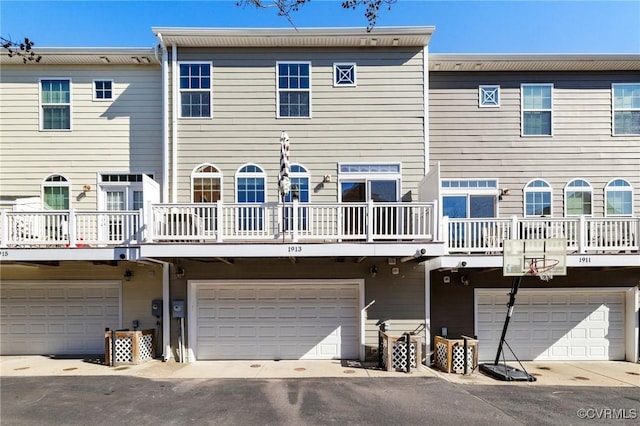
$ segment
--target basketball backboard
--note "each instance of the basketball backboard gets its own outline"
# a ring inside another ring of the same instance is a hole
[[[554,275],[567,275],[566,260],[567,240],[563,238],[551,238],[549,239],[523,239],[519,240],[509,239],[504,240],[503,245],[503,276],[537,276],[550,278]]]

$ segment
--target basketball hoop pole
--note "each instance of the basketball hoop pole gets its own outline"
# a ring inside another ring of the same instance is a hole
[[[508,310],[504,324],[494,363],[494,365],[498,365],[505,340],[506,335],[508,327],[514,308],[516,295],[519,289],[522,280],[522,276],[518,276],[513,278],[511,291],[509,294]]]

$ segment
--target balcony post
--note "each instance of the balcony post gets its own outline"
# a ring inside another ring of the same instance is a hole
[[[220,243],[223,242],[223,231],[224,225],[223,208],[223,204],[222,200],[217,200],[216,203],[216,242]]]
[[[299,202],[297,198],[294,197],[292,203],[292,210],[293,208],[292,215],[292,231],[291,229],[292,240],[293,244],[298,242],[298,224],[299,220],[298,213]]]
[[[367,207],[366,220],[367,229],[366,242],[373,242],[373,237],[375,224],[374,207],[373,201],[371,198],[367,203]]]
[[[144,222],[142,223],[143,235],[142,241],[149,243],[153,241],[155,237],[154,233],[155,233],[154,207],[151,201],[147,200],[145,203],[145,207],[144,211],[147,213],[143,215]]]
[[[587,227],[586,218],[583,214],[579,218],[578,242],[578,252],[582,254],[586,253],[587,246],[588,240]]]
[[[0,247],[4,248],[7,247],[9,231],[8,220],[8,216],[5,210],[0,210]]]
[[[443,216],[440,222],[440,226],[438,231],[440,235],[441,241],[443,241],[444,245],[447,250],[448,253],[450,248],[449,245],[449,217],[447,216]]]
[[[70,209],[68,214],[67,231],[67,235],[69,242],[69,247],[76,247],[77,236],[76,233],[76,213],[74,209]],[[62,231],[62,235],[64,235],[64,228]]]
[[[518,220],[517,216],[513,215],[511,219],[511,226],[510,239],[520,239],[520,231],[518,225]]]

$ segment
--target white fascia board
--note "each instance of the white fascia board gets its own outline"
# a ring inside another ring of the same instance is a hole
[[[296,257],[344,257],[355,256],[360,257],[364,256],[371,257],[404,257],[413,256],[422,249],[426,250],[424,256],[428,257],[435,256],[440,256],[444,254],[444,243],[408,243],[404,244],[392,243],[373,243],[351,244],[347,243],[321,244],[288,243],[260,244],[198,244],[144,245],[140,246],[140,255],[144,258],[175,258],[179,253],[179,257],[206,257],[269,258]]]
[[[33,249],[19,248],[15,249],[11,248],[2,249],[2,260],[0,266],[7,262],[17,261],[21,262],[36,261],[106,261],[113,260],[117,261],[128,260],[135,260],[139,258],[139,247],[83,248],[60,248]]]
[[[567,256],[567,267],[575,268],[602,267],[640,267],[640,256],[635,252],[630,254],[571,254]],[[444,256],[430,260],[426,267],[430,270],[446,268],[462,268],[462,262],[466,262],[465,268],[503,268],[503,256],[499,254],[497,255],[466,255]]]

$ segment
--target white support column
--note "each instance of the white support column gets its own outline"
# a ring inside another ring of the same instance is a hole
[[[292,219],[293,217],[291,233],[292,237],[292,242],[297,244],[298,240],[298,227],[299,219],[298,215],[299,201],[295,198],[294,197],[292,204]]]
[[[178,82],[179,78],[177,74],[178,73],[177,60],[177,45],[173,44],[171,48],[172,57],[171,62],[172,76],[171,74],[172,94],[172,109],[171,113],[172,121],[172,127],[171,131],[172,135],[171,142],[172,146],[171,165],[171,203],[177,203],[177,171],[178,167],[177,162],[178,152],[178,127],[177,112],[179,107],[178,96]]]
[[[374,207],[373,200],[369,199],[367,203],[366,222],[365,220],[366,226],[366,238],[367,242],[373,242],[373,238],[374,230],[376,219],[374,215]]]
[[[588,235],[587,230],[586,219],[584,215],[579,217],[578,241],[578,252],[582,254],[587,252],[586,251],[588,240]]]
[[[220,243],[223,242],[224,217],[223,216],[223,204],[222,200],[217,200],[216,205],[216,242]]]
[[[166,262],[162,262],[162,274],[163,296],[163,314],[162,329],[163,351],[163,360],[168,361],[171,357],[171,342],[170,337],[171,315],[172,313],[170,307],[170,282],[169,278],[170,268],[170,264]]]
[[[431,274],[430,262],[422,262],[425,278],[425,352],[424,354],[427,361],[426,364],[428,367],[430,358],[431,350],[431,328],[430,317],[431,289],[430,272]]]
[[[69,247],[76,247],[77,236],[76,233],[76,213],[74,209],[70,209],[69,211],[67,227],[67,234],[69,241]],[[61,233],[64,234],[64,228]]]
[[[6,210],[0,210],[0,247],[7,247],[8,239],[9,235],[8,216]]]
[[[511,219],[511,228],[510,239],[520,239],[520,233],[518,227],[518,220],[517,216],[513,215]]]

